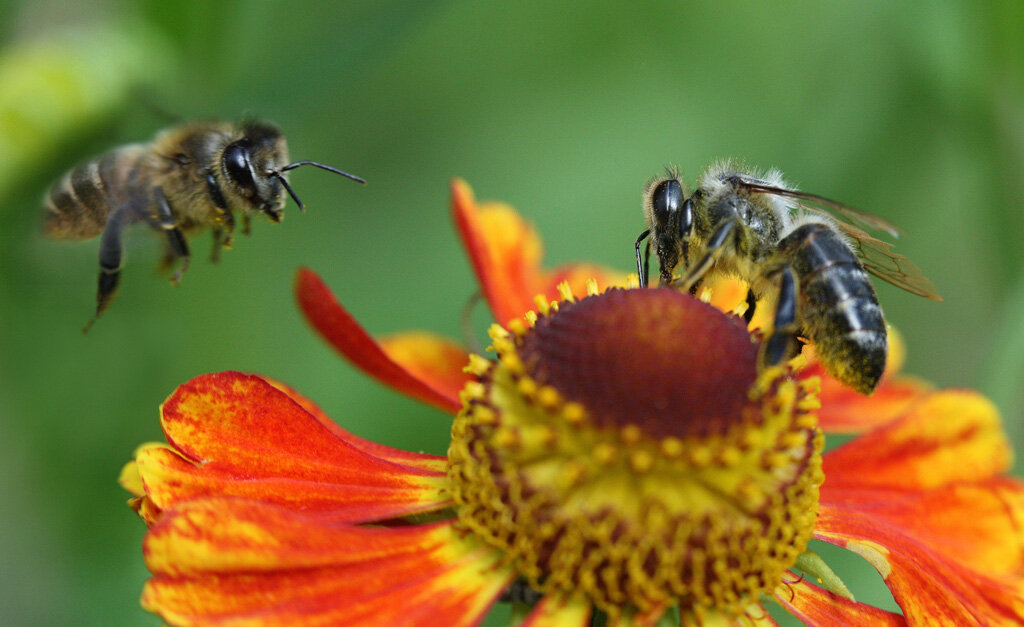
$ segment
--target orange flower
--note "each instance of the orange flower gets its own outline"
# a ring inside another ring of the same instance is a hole
[[[626,278],[590,265],[543,271],[539,239],[511,208],[494,204],[477,205],[467,184],[453,184],[453,210],[488,303],[503,327],[491,328],[496,361],[469,354],[452,341],[417,332],[374,340],[347,314],[316,274],[303,269],[296,280],[299,303],[314,327],[353,363],[385,384],[456,416],[448,458],[405,452],[363,440],[333,424],[315,404],[279,382],[233,372],[201,376],[178,388],[160,409],[167,443],[142,446],[120,480],[136,496],[130,502],[150,527],[143,550],[151,576],[141,602],[172,624],[474,625],[501,596],[540,598],[522,625],[586,625],[595,608],[623,623],[651,624],[674,605],[686,621],[772,622],[759,604],[771,598],[808,624],[1015,624],[1024,621],[1024,485],[1004,475],[1012,457],[992,403],[970,391],[936,391],[898,373],[902,344],[894,341],[890,372],[870,399],[854,394],[824,374],[811,355],[799,374],[790,366],[758,374],[753,367],[756,350],[738,319],[672,290],[611,290],[599,295],[596,286],[623,285]],[[803,549],[811,537],[849,549],[870,561],[890,588],[904,616],[855,602],[835,574]],[[710,302],[726,312],[744,300],[740,286],[716,284]],[[822,456],[822,430],[863,434]],[[788,572],[793,567],[813,576],[820,586]]]

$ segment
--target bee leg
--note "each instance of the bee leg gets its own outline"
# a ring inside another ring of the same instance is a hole
[[[251,219],[249,213],[244,213],[242,220],[242,232],[244,236],[249,236],[251,232]]]
[[[225,248],[231,249],[233,241],[233,233],[235,226],[235,219],[233,214],[230,209],[224,207],[222,218],[224,235],[221,244]]]
[[[712,268],[717,260],[725,251],[736,228],[737,222],[734,218],[724,222],[717,228],[708,241],[706,254],[694,265],[682,279],[672,281],[670,285],[686,290],[692,290],[700,279]]]
[[[83,333],[87,333],[92,326],[109,306],[116,292],[119,280],[122,258],[123,245],[122,240],[122,229],[127,220],[127,212],[119,211],[112,215],[102,233],[99,254],[99,260],[100,270],[98,279],[97,304],[95,315],[87,323],[83,329]]]
[[[651,249],[651,244],[649,239],[645,246],[644,270],[644,274],[645,284],[649,284],[650,253]]]
[[[775,366],[801,353],[802,345],[798,339],[800,329],[797,320],[797,284],[789,265],[784,265],[778,272],[780,276],[779,281],[779,292],[773,327],[771,333],[762,345],[759,358],[759,364],[763,367]]]
[[[157,214],[159,226],[167,233],[170,254],[182,260],[181,266],[171,279],[171,283],[177,285],[190,263],[190,255],[187,243],[181,231],[176,225],[174,215],[164,192],[159,187],[154,189],[154,195],[157,202]]]
[[[756,308],[756,298],[753,292],[748,289],[746,300],[747,308],[743,315],[745,322],[749,325],[755,314]]]
[[[649,276],[648,272],[649,268],[650,244],[648,239],[645,251],[646,258],[642,263],[640,248],[641,243],[650,236],[650,229],[647,229],[638,237],[635,243],[637,269],[640,287],[643,288],[647,287]]]
[[[210,259],[211,263],[218,263],[219,261],[222,247],[225,247],[225,240],[227,237],[221,227],[216,227],[212,229],[213,246],[212,246]]]

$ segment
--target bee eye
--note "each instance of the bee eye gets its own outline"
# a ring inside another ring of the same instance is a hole
[[[244,190],[255,193],[256,188],[249,162],[248,155],[248,146],[241,142],[237,142],[228,146],[225,150],[222,159],[223,165],[226,172],[232,181]]]
[[[656,219],[663,224],[668,221],[670,217],[678,213],[684,202],[681,184],[676,179],[668,179],[658,184],[655,188],[652,195],[652,205]]]

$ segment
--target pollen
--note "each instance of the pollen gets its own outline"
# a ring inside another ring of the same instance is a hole
[[[763,595],[771,595],[809,540],[817,509],[823,439],[817,427],[817,382],[800,380],[788,366],[757,371],[757,345],[741,321],[675,289],[597,290],[596,283],[588,283],[586,296],[577,297],[566,284],[559,286],[560,303],[537,297],[537,310],[505,329],[494,327],[490,333],[496,360],[472,359],[466,370],[476,378],[463,388],[463,408],[453,424],[448,473],[461,527],[502,552],[506,560],[538,591],[568,597],[584,597],[610,616],[632,616],[678,604],[687,623],[716,612],[738,619]]]

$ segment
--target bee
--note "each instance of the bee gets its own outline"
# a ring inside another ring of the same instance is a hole
[[[651,180],[644,189],[643,205],[648,227],[635,241],[636,261],[641,286],[646,288],[652,244],[660,265],[660,284],[694,292],[701,281],[719,275],[735,275],[749,284],[745,320],[750,323],[757,301],[775,303],[774,323],[759,351],[759,367],[775,366],[801,352],[801,336],[811,340],[828,373],[864,395],[873,392],[885,369],[888,350],[886,323],[875,291],[868,277],[869,273],[918,296],[941,301],[935,287],[909,259],[893,251],[891,244],[867,234],[865,227],[897,237],[899,230],[888,221],[817,195],[801,192],[786,184],[776,169],[763,175],[737,168],[728,162],[714,165],[703,175],[695,192],[689,196],[675,168]],[[836,219],[827,210],[850,221]],[[643,257],[640,245],[647,239]]]
[[[218,261],[221,249],[231,247],[238,212],[241,216],[243,234],[249,235],[251,213],[263,213],[274,223],[282,221],[285,190],[303,212],[304,206],[288,182],[287,171],[309,164],[364,184],[364,179],[324,164],[311,161],[290,162],[285,137],[275,125],[260,121],[231,122],[188,122],[161,132],[151,142],[123,145],[70,170],[49,190],[44,199],[44,232],[52,238],[70,240],[87,240],[100,236],[98,293],[95,314],[82,331],[86,332],[109,306],[115,294],[122,265],[122,241],[125,228],[140,222],[165,235],[166,249],[163,266],[168,269],[178,260],[180,264],[170,281],[176,285],[190,265],[190,253],[187,238],[208,227],[213,230],[212,262]]]

